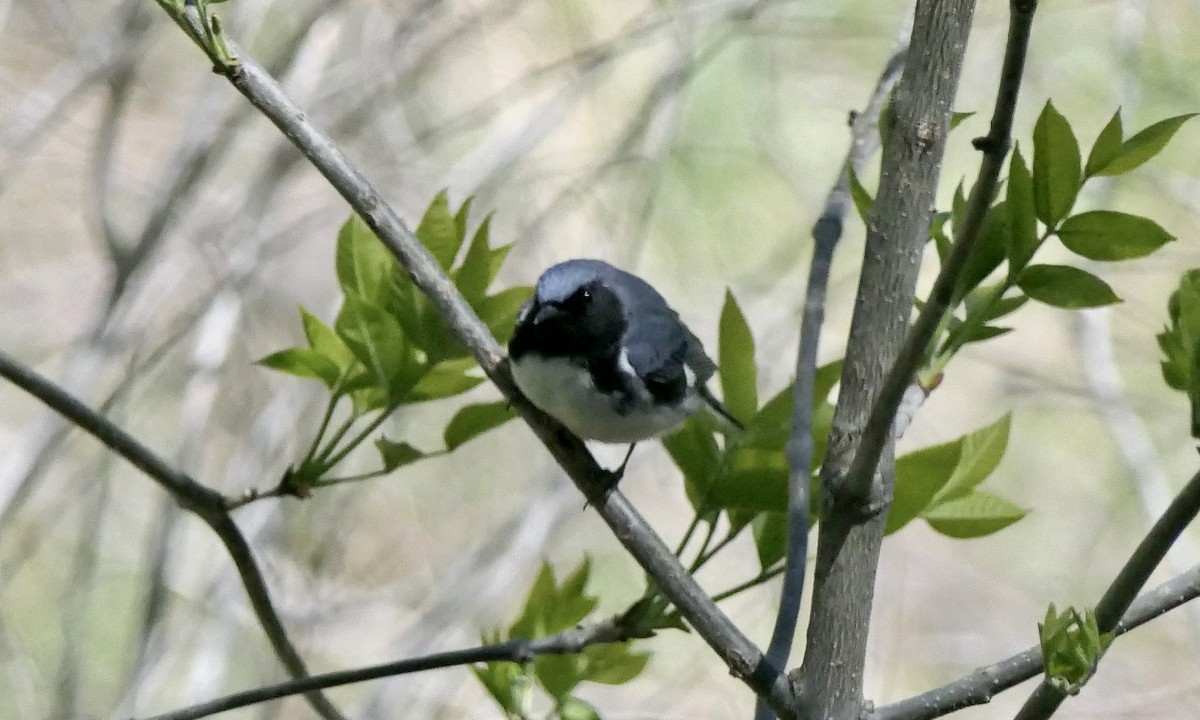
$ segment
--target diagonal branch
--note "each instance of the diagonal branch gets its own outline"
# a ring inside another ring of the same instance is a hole
[[[227,499],[219,493],[197,482],[165,461],[135,438],[58,386],[0,351],[0,375],[49,406],[141,470],[169,493],[180,506],[201,518],[216,534],[232,558],[257,618],[281,663],[295,677],[308,676],[307,668],[288,636],[273,605],[263,576],[244,537],[226,510]],[[342,717],[339,711],[318,691],[306,695],[315,710],[328,720]]]
[[[604,471],[598,466],[582,442],[523,398],[513,383],[504,352],[444,272],[391,206],[328,138],[323,135],[260,66],[219,35],[219,29],[196,26],[203,19],[188,2],[182,11],[165,0],[158,2],[193,40],[204,46],[205,38],[215,37],[221,47],[205,48],[216,67],[251,103],[273,122],[297,147],[367,223],[396,258],[457,338],[467,346],[486,374],[513,405],[626,548],[681,613],[730,668],[731,673],[767,699],[778,714],[792,716],[792,696],[785,677],[764,662],[762,653],[701,589],[649,525],[619,492],[610,492]],[[222,61],[225,52],[238,60]]]
[[[870,716],[870,720],[931,720],[965,708],[988,703],[997,694],[1033,677],[1044,669],[1040,647],[1034,646],[1018,654],[984,667],[952,682],[914,697],[884,706]],[[1118,637],[1200,596],[1200,565],[1162,584],[1134,601],[1114,631]]]

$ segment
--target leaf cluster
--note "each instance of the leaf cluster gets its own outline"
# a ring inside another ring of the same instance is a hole
[[[650,655],[632,651],[629,642],[590,645],[579,653],[538,655],[523,665],[505,662],[493,662],[473,667],[474,674],[510,719],[525,720],[533,716],[536,688],[553,702],[553,710],[543,717],[560,720],[599,720],[598,710],[572,694],[581,683],[622,684],[638,676],[645,668]],[[498,631],[484,637],[484,643],[496,643],[512,639],[529,639],[553,635],[579,625],[597,605],[597,598],[587,592],[591,561],[585,558],[576,569],[559,583],[548,563],[543,563],[517,620],[504,632]]]
[[[338,232],[335,261],[337,278],[344,297],[341,309],[331,327],[303,308],[299,309],[307,345],[278,351],[258,361],[262,365],[285,373],[320,381],[329,392],[326,417],[306,456],[284,479],[302,494],[314,486],[363,477],[330,479],[325,475],[363,441],[398,407],[457,396],[479,385],[485,379],[465,346],[458,341],[398,262],[359,215],[353,215]],[[512,287],[493,293],[487,292],[512,246],[490,247],[489,237],[490,218],[485,218],[468,240],[469,199],[453,211],[443,191],[433,200],[414,234],[452,279],[460,292],[496,336],[503,339],[511,333],[517,312],[532,291],[530,287]],[[423,458],[449,451],[515,416],[505,402],[471,404],[460,409],[443,431],[445,450],[425,452],[405,442],[379,437],[375,444],[382,462],[379,470],[367,475],[378,475]],[[343,399],[348,407],[340,426],[325,436],[335,410]],[[360,420],[366,421],[366,429],[345,438]]]
[[[1200,268],[1187,271],[1182,277],[1178,288],[1171,294],[1168,304],[1168,326],[1156,336],[1164,358],[1161,362],[1162,373],[1167,386],[1187,393],[1191,407],[1191,436],[1200,440]]]
[[[1040,643],[1044,664],[1044,672],[1050,683],[1064,694],[1077,694],[1094,673],[1098,662],[1115,637],[1113,633],[1100,633],[1094,610],[1086,610],[1082,616],[1072,607],[1059,613],[1052,602],[1048,608],[1044,621],[1038,625]]]
[[[1074,212],[1079,195],[1088,180],[1130,173],[1162,151],[1182,125],[1196,114],[1185,114],[1157,122],[1126,138],[1118,110],[1097,137],[1084,162],[1072,125],[1050,102],[1046,102],[1033,128],[1031,163],[1018,143],[1009,160],[1007,180],[988,202],[974,250],[957,281],[951,303],[926,354],[921,374],[922,386],[933,388],[949,360],[966,344],[984,341],[1011,332],[1011,327],[995,324],[1031,300],[1055,307],[1069,309],[1100,307],[1121,301],[1115,291],[1098,276],[1077,266],[1033,262],[1034,256],[1052,237],[1076,256],[1101,263],[1142,258],[1175,239],[1151,219],[1134,214],[1105,209]],[[933,215],[929,236],[942,263],[970,224],[968,200],[979,188],[966,192],[960,181],[949,210]],[[856,177],[852,178],[852,198],[863,219],[874,201]],[[999,280],[988,282],[1003,267]]]

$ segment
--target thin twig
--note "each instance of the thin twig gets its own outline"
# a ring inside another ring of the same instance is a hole
[[[595,644],[622,642],[631,638],[621,622],[621,615],[593,625],[575,627],[553,635],[531,640],[516,639],[497,644],[434,654],[350,670],[332,672],[255,688],[178,710],[150,717],[145,720],[194,720],[230,710],[298,694],[381,678],[485,662],[526,663],[539,654],[575,654]]]
[[[898,44],[883,69],[865,109],[853,116],[850,147],[840,172],[826,199],[824,208],[812,231],[814,244],[800,329],[793,394],[792,429],[786,449],[789,469],[785,568],[777,615],[766,658],[776,668],[785,669],[794,639],[803,597],[808,548],[810,506],[809,489],[813,451],[812,418],[819,339],[824,319],[829,274],[834,252],[841,239],[845,219],[852,205],[850,194],[850,173],[860,174],[868,159],[879,146],[878,123],[881,111],[904,66],[910,28],[905,26]],[[755,711],[756,720],[768,720],[772,715],[769,708],[760,700]],[[911,12],[904,25],[911,27]]]

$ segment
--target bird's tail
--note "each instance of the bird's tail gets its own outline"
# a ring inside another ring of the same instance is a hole
[[[698,384],[696,388],[698,394],[705,404],[706,408],[719,423],[723,431],[730,432],[740,432],[745,429],[744,425],[716,398],[712,394],[704,384]]]

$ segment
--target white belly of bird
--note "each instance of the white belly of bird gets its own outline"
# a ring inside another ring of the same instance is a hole
[[[679,426],[700,404],[699,398],[690,390],[681,404],[671,406],[654,405],[647,392],[645,399],[629,403],[620,413],[613,401],[598,390],[586,369],[559,358],[550,359],[528,354],[512,367],[514,379],[523,392],[536,406],[556,418],[581,438],[611,443],[630,443],[661,435]]]

